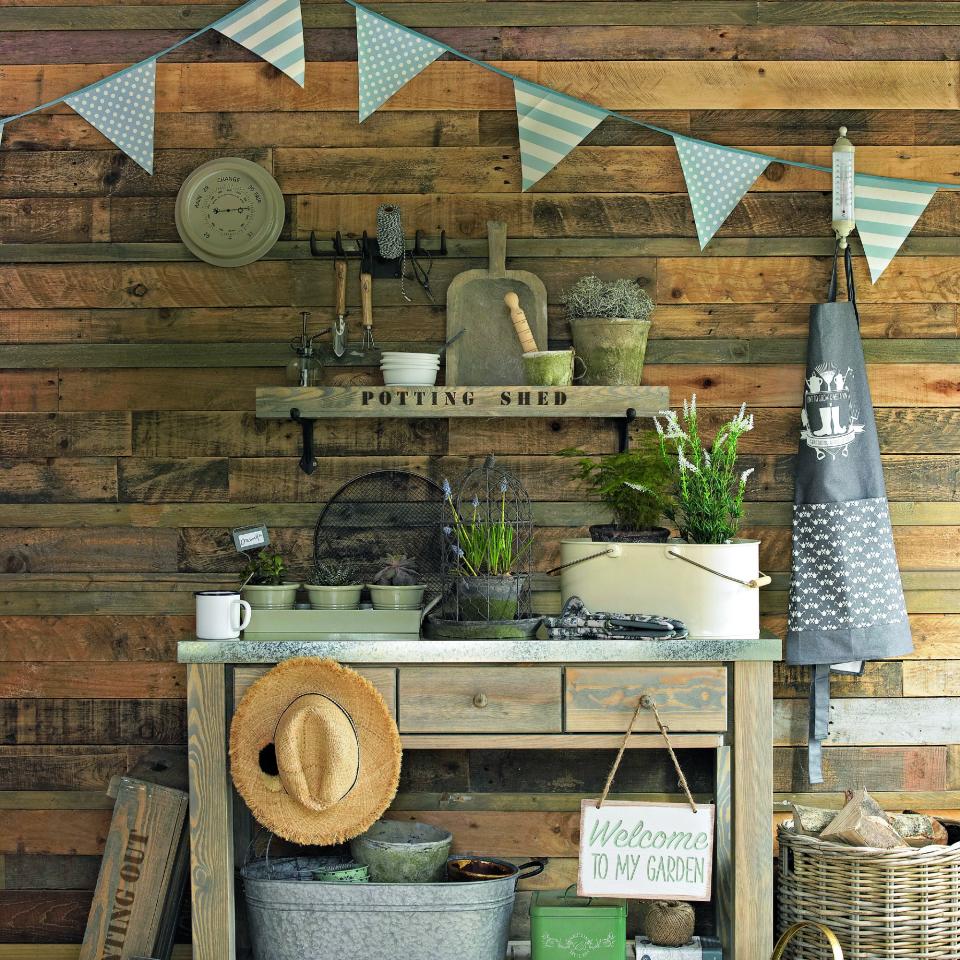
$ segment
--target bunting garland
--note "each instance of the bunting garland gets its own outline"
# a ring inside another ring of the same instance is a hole
[[[355,8],[358,56],[359,116],[362,122],[445,52],[509,79],[514,86],[524,192],[536,184],[592,132],[608,115],[673,139],[690,198],[699,243],[702,250],[771,162],[830,174],[830,167],[747,151],[693,139],[657,125],[592,104],[519,77],[365,8],[356,0],[344,0]],[[0,142],[7,123],[60,103],[67,104],[148,172],[153,171],[156,60],[213,29],[258,55],[303,87],[305,83],[305,54],[300,0],[250,0],[242,6],[148,58],[102,80],[12,116],[0,118]],[[855,218],[873,282],[878,281],[938,189],[960,189],[959,183],[924,182],[856,173],[855,178]]]
[[[251,51],[283,72],[303,88],[305,81],[305,55],[300,0],[251,0],[246,4],[216,23],[214,29]]]
[[[770,162],[770,158],[675,135],[675,143],[689,195],[701,250],[703,249]]]
[[[358,56],[359,111],[361,123],[403,86],[446,51],[444,47],[416,33],[356,7],[356,29]]]
[[[868,264],[872,282],[876,282],[898,251],[928,204],[936,190],[936,185],[897,179],[854,174],[854,214],[858,232]]]
[[[155,88],[156,61],[152,59],[122,71],[66,97],[65,103],[102,133],[151,175],[153,171]]]
[[[516,78],[514,84],[519,133],[522,173],[522,190],[526,190],[548,173],[608,115],[607,111]]]

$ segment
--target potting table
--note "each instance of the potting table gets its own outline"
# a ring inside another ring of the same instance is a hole
[[[248,839],[234,833],[235,796],[228,771],[228,732],[234,706],[248,686],[278,662],[298,656],[327,657],[355,667],[378,687],[397,719],[404,749],[606,749],[619,747],[640,694],[653,694],[675,747],[715,750],[715,798],[717,806],[715,897],[718,928],[729,960],[768,960],[772,950],[772,663],[781,658],[781,640],[766,634],[759,639],[655,641],[426,641],[417,639],[181,641],[177,659],[188,664],[188,713],[193,960],[234,960],[237,954],[234,903],[235,864],[244,857]],[[652,717],[642,714],[629,743],[630,748],[658,748],[663,744]]]

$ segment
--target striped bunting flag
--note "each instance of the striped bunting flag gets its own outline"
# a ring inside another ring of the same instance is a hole
[[[526,190],[546,175],[608,115],[608,111],[515,78],[514,83],[519,132],[522,172],[522,190]]]
[[[303,87],[305,79],[305,59],[300,0],[252,0],[214,24],[214,29],[250,50],[286,74]]]
[[[420,34],[356,7],[356,31],[358,54],[359,116],[361,123],[409,81],[445,52],[445,47]]]
[[[857,230],[868,262],[872,283],[876,282],[898,251],[937,189],[936,185],[891,178],[871,176],[857,173],[854,177],[854,211]]]

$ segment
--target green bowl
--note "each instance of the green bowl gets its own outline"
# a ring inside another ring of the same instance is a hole
[[[369,883],[369,869],[367,865],[352,863],[322,869],[314,872],[313,877],[314,881],[329,882],[358,883]]]

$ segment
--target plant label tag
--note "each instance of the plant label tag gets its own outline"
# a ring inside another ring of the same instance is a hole
[[[598,809],[596,800],[582,800],[578,880],[578,895],[619,898],[710,901],[714,840],[715,806],[701,803],[695,813],[688,803],[652,803],[607,801]]]
[[[268,531],[266,525],[257,525],[232,529],[232,536],[237,551],[245,552],[267,546],[270,542]]]

